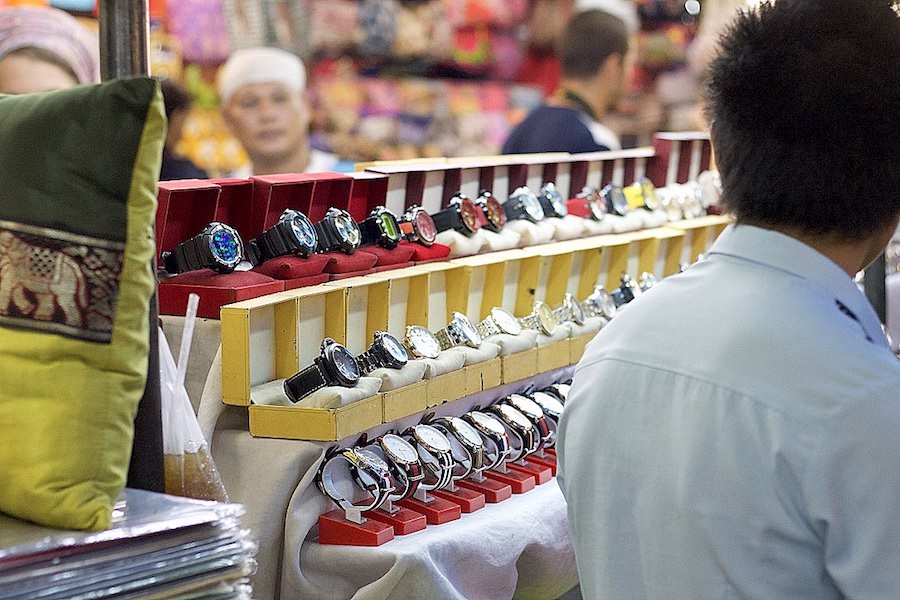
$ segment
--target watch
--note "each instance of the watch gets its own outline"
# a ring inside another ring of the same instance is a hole
[[[415,448],[426,472],[426,477],[419,483],[419,488],[427,491],[446,488],[452,480],[454,464],[450,442],[442,432],[431,425],[419,424],[410,427],[403,432],[402,437],[406,438]]]
[[[553,334],[558,324],[552,309],[545,303],[541,301],[535,301],[532,312],[528,316],[520,318],[519,322],[524,329],[531,329],[536,330],[548,336]]]
[[[645,208],[648,210],[656,210],[660,207],[656,194],[655,185],[646,177],[641,177],[631,185],[624,188],[625,197],[629,206],[633,208]]]
[[[411,207],[400,217],[399,222],[400,231],[404,234],[407,240],[419,243],[427,247],[433,244],[437,235],[437,229],[431,216],[423,208],[416,206]]]
[[[667,215],[669,221],[677,221],[686,217],[686,210],[685,199],[681,190],[672,186],[668,186],[657,190],[657,197],[660,207]]]
[[[441,350],[446,350],[452,347],[465,344],[470,347],[477,348],[481,345],[482,340],[476,328],[466,316],[459,312],[453,312],[450,323],[444,328],[434,333],[439,342]]]
[[[602,285],[597,285],[592,293],[585,300],[582,305],[586,313],[593,316],[600,316],[610,321],[616,315],[616,304],[613,298],[605,289]]]
[[[476,325],[476,329],[479,335],[483,338],[497,334],[502,334],[517,335],[521,333],[522,327],[518,320],[511,313],[504,309],[499,307],[494,307],[486,318]]]
[[[345,347],[331,338],[325,338],[321,343],[319,355],[312,364],[285,380],[283,385],[285,393],[290,400],[295,403],[315,391],[327,386],[354,387],[360,378],[360,370],[355,358]]]
[[[608,212],[607,204],[600,192],[594,187],[589,185],[583,187],[572,202],[578,207],[578,214],[582,216],[598,222],[604,220]]]
[[[391,474],[399,486],[395,486],[394,493],[387,498],[392,502],[397,502],[411,497],[424,477],[424,471],[417,450],[406,440],[398,435],[388,432],[377,439],[376,443],[385,455]]]
[[[450,200],[447,207],[431,215],[438,233],[452,229],[469,237],[475,234],[481,226],[478,217],[479,208],[462,192],[458,192]]]
[[[630,302],[643,293],[640,287],[627,273],[623,273],[620,279],[620,286],[612,292],[612,296],[616,304],[617,308]]]
[[[546,217],[565,217],[568,213],[568,209],[564,200],[553,182],[546,182],[541,188],[537,196]]]
[[[483,212],[485,219],[484,229],[497,233],[501,231],[507,220],[507,217],[502,204],[493,195],[489,190],[482,190],[480,194],[474,202]]]
[[[466,478],[485,469],[485,454],[484,441],[478,432],[466,421],[459,417],[453,416],[436,418],[431,424],[443,433],[451,442],[451,449],[455,463],[453,477],[454,481]],[[457,441],[457,446],[453,447],[453,441]],[[458,448],[462,452],[452,452]]]
[[[517,444],[511,444],[509,461],[516,462],[535,452],[539,448],[540,438],[536,428],[530,420],[518,410],[509,404],[502,403],[491,406],[486,410],[498,417],[508,431],[512,433],[511,439],[516,440]]]
[[[404,340],[405,346],[410,353],[417,358],[429,358],[433,359],[439,356],[441,349],[440,342],[432,332],[426,328],[416,325],[411,325],[406,328]]]
[[[653,287],[658,281],[657,277],[652,273],[645,271],[640,274],[638,282],[639,287],[643,293],[644,292]]]
[[[552,446],[555,442],[555,429],[551,427],[549,421],[544,413],[542,408],[533,400],[521,394],[511,394],[500,401],[513,407],[529,419],[536,429],[538,436],[538,441],[536,450],[546,447]]]
[[[556,382],[540,390],[555,396],[565,405],[571,386],[571,382]]]
[[[628,200],[625,195],[624,191],[621,186],[611,183],[602,188],[600,192],[601,197],[606,206],[607,214],[614,214],[620,216],[624,216],[628,213],[629,207]]]
[[[716,170],[706,170],[697,175],[697,182],[700,192],[701,205],[705,210],[720,203],[722,195],[722,183],[720,173]]]
[[[379,507],[394,490],[390,477],[389,467],[385,461],[371,451],[359,447],[341,449],[334,453],[327,453],[316,472],[316,483],[320,490],[340,507],[346,511],[356,511],[365,512]],[[351,499],[345,497],[338,491],[334,481],[333,470],[338,461],[347,463],[352,478],[360,488],[371,494],[371,499],[368,504],[361,506],[355,505]]]
[[[402,236],[398,220],[394,213],[383,206],[376,206],[365,220],[359,223],[360,237],[360,246],[376,244],[387,249],[396,248]]]
[[[361,376],[367,375],[373,371],[380,368],[399,369],[406,365],[409,359],[409,355],[405,346],[395,337],[389,333],[381,331],[375,331],[373,344],[366,351],[356,356],[356,360]]]
[[[223,274],[231,273],[244,257],[242,241],[237,231],[230,226],[218,221],[210,223],[198,234],[180,243],[171,251],[162,253],[161,257],[165,270],[169,273],[174,274],[208,268]]]
[[[558,323],[570,321],[578,325],[584,324],[585,320],[585,313],[582,306],[572,294],[567,292],[564,296],[562,305],[553,310],[554,317]]]
[[[540,406],[546,417],[553,423],[557,425],[564,409],[564,405],[557,395],[545,390],[536,390],[531,395],[531,399]]]
[[[685,218],[697,218],[705,215],[708,207],[703,205],[704,199],[703,191],[698,182],[694,181],[683,184],[683,213]]]
[[[359,248],[361,241],[361,234],[358,224],[347,211],[334,207],[330,207],[321,221],[317,222],[314,226],[318,239],[318,251],[323,252],[339,250],[347,254],[352,254]]]
[[[510,446],[509,437],[505,428],[498,418],[489,413],[473,410],[465,414],[462,418],[471,425],[481,436],[485,444],[485,470],[495,470],[507,461],[510,453]]]
[[[504,210],[508,220],[525,219],[534,223],[541,221],[545,216],[544,210],[536,195],[526,186],[523,186],[515,189],[504,204]]]
[[[289,208],[284,210],[275,225],[267,229],[247,244],[247,252],[249,260],[253,265],[257,265],[270,259],[285,255],[297,255],[305,258],[314,253],[317,246],[317,239],[314,227],[306,215],[299,211]]]

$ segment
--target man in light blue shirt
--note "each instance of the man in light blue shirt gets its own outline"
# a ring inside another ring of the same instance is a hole
[[[877,316],[851,279],[884,249],[900,219],[900,18],[888,0],[779,0],[742,15],[728,30],[710,74],[708,111],[726,205],[737,221],[716,240],[706,259],[665,280],[634,301],[591,342],[577,368],[559,431],[560,484],[566,496],[583,596],[592,599],[883,599],[900,597],[900,362],[889,350]]]

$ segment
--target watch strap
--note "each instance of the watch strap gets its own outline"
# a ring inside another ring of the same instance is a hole
[[[360,354],[355,357],[360,370],[360,375],[367,375],[376,369],[382,367],[381,361],[378,360],[373,348],[372,348]]]
[[[316,481],[320,491],[346,512],[355,511],[364,512],[375,509],[382,504],[393,490],[384,488],[378,482],[377,478],[373,477],[376,482],[375,489],[365,489],[373,496],[368,504],[361,506],[355,505],[351,500],[344,497],[338,492],[334,483],[332,471],[338,460],[346,462],[350,469],[356,468],[354,464],[345,454],[345,450],[323,459],[317,472]]]
[[[205,234],[201,233],[178,244],[171,252],[163,253],[162,258],[166,271],[174,274],[196,270],[207,267],[214,268],[210,263],[212,257],[207,258],[203,256],[201,248],[203,247],[202,242]]]
[[[314,228],[317,234],[318,248],[319,252],[328,252],[336,249],[340,247],[340,241],[337,234],[336,228],[331,219],[326,218],[314,224]]]
[[[285,393],[290,400],[295,403],[311,393],[328,385],[329,381],[320,365],[320,358],[317,358],[313,364],[303,369],[294,375],[286,379],[283,384]]]
[[[458,205],[452,205],[431,215],[438,233],[452,229],[459,231],[462,227],[462,221],[459,213],[460,209]]]
[[[358,223],[360,230],[360,246],[366,245],[379,244],[384,236],[384,234],[379,223],[379,217],[372,216]]]
[[[459,344],[452,336],[450,325],[436,332],[434,336],[438,339],[442,352]]]
[[[485,338],[492,335],[503,333],[493,317],[489,315],[476,326],[476,330],[482,338]]]

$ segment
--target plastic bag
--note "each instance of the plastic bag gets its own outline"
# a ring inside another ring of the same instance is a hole
[[[162,421],[163,429],[164,471],[165,492],[172,495],[227,502],[227,493],[216,468],[184,385],[184,379],[192,335],[198,297],[192,293],[188,303],[188,312],[182,339],[179,361],[177,365],[161,328],[159,334]]]

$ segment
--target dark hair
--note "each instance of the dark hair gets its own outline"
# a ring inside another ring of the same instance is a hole
[[[172,79],[166,78],[161,78],[160,83],[163,96],[165,113],[168,118],[176,111],[189,109],[193,103],[192,99],[187,90],[178,82]]]
[[[558,43],[557,51],[559,58],[563,77],[583,78],[592,77],[610,55],[617,54],[623,57],[627,54],[629,46],[629,36],[624,22],[619,18],[599,9],[591,9],[576,14],[571,17]]]
[[[777,0],[741,13],[720,38],[720,51],[709,67],[706,110],[723,184],[723,204],[741,223],[795,228],[808,234],[858,240],[881,230],[900,214],[900,17],[895,0]]]

